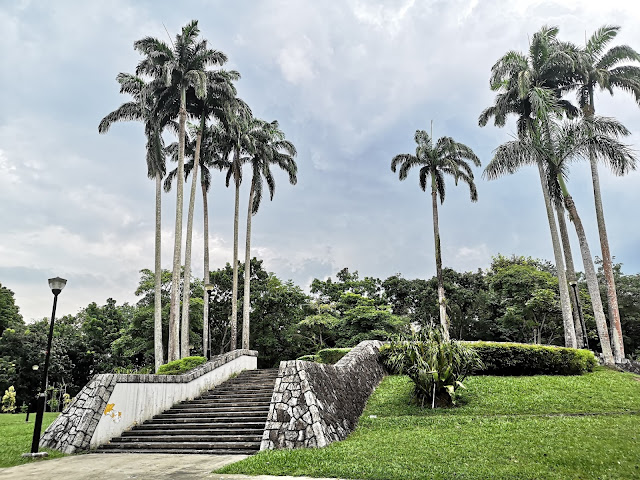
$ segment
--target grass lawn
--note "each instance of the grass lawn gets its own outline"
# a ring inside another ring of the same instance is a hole
[[[40,460],[40,459],[21,458],[21,454],[30,452],[33,434],[35,417],[35,413],[30,414],[28,423],[25,422],[26,414],[0,414],[0,468],[4,468]],[[53,421],[60,413],[45,413],[42,426],[42,434]],[[63,456],[62,453],[48,449],[40,449],[40,451],[45,451],[49,452],[49,458],[55,458]]]
[[[218,473],[297,475],[389,480],[402,479],[604,479],[617,480],[640,479],[640,377],[600,368],[593,373],[568,377],[544,376],[522,377],[470,377],[465,383],[467,388],[459,397],[459,406],[452,409],[425,410],[409,405],[411,383],[406,376],[386,377],[371,397],[355,431],[345,440],[321,449],[267,451],[221,469]]]

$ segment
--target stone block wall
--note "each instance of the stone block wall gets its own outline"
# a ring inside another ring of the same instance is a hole
[[[214,357],[204,364],[182,375],[98,374],[85,386],[70,405],[46,430],[40,441],[40,446],[55,449],[69,454],[99,446],[134,425],[144,422],[178,402],[193,398],[228,379],[231,375],[245,369],[255,369],[257,362],[257,352],[250,350],[236,350]]]
[[[368,398],[384,376],[384,370],[378,361],[378,354],[382,341],[363,341],[334,365],[328,365],[296,360],[281,362],[262,439],[261,450],[272,449],[311,447],[323,447],[335,441],[343,440],[354,429]]]

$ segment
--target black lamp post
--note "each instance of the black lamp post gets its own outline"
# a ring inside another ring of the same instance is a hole
[[[577,282],[571,281],[569,284],[571,285],[574,296],[579,319],[581,327],[583,334],[583,348],[589,349],[586,327],[582,313],[582,310],[580,306],[577,287]]]
[[[41,390],[38,396],[37,404],[36,417],[31,449],[31,454],[37,454],[38,450],[42,423],[45,407],[45,400],[48,378],[47,379],[50,360],[50,356],[56,309],[58,296],[66,284],[67,280],[58,277],[47,280],[54,296],[53,306],[47,345],[44,368],[42,376]]]
[[[207,335],[206,339],[203,339],[204,344],[203,349],[205,357],[209,360],[211,359],[211,344],[210,335],[211,337],[210,330],[210,320],[207,313],[207,320],[206,331]],[[210,296],[214,288],[214,284],[207,283],[204,287],[207,294],[207,303],[206,307],[207,309],[210,301]]]

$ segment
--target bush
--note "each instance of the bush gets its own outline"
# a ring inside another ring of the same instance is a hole
[[[578,375],[592,371],[598,363],[593,353],[587,350],[550,346],[510,343],[486,342],[464,342],[476,352],[482,361],[485,367],[474,370],[475,374],[498,375]]]
[[[297,358],[297,360],[313,362],[319,362],[319,358],[318,355],[304,355],[302,356]]]
[[[382,362],[393,374],[407,374],[414,384],[412,399],[419,405],[431,404],[431,408],[449,406],[454,404],[455,389],[465,388],[462,382],[467,374],[482,366],[478,356],[472,349],[457,341],[444,341],[442,330],[438,329],[423,329],[417,334],[407,337],[399,336],[392,340],[390,344],[383,345],[380,350],[380,358]]]
[[[2,399],[2,413],[15,413],[16,407],[16,394],[14,386],[10,386],[6,391]]]
[[[327,348],[317,352],[317,356],[320,360],[316,360],[320,363],[329,364],[334,364],[351,351],[351,348]]]
[[[159,367],[157,374],[160,375],[177,375],[182,374],[206,362],[207,361],[205,357],[196,356],[192,356],[173,361],[163,365]]]

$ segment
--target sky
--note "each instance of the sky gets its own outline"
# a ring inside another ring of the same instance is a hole
[[[25,321],[49,316],[52,298],[46,279],[59,275],[69,281],[58,302],[58,315],[74,314],[91,302],[137,302],[135,291],[143,268],[154,268],[154,182],[147,178],[142,124],[116,123],[106,135],[97,134],[100,119],[130,98],[120,94],[115,77],[120,72],[134,72],[140,56],[133,48],[134,41],[150,35],[168,43],[190,19],[198,19],[202,37],[229,57],[224,68],[239,70],[238,93],[260,119],[275,120],[297,148],[298,184],[292,187],[283,172],[276,172],[276,191],[273,201],[264,200],[252,225],[252,255],[264,260],[264,268],[307,289],[312,279],[333,276],[344,267],[383,279],[398,273],[407,278],[430,278],[435,274],[431,198],[419,189],[417,171],[402,183],[390,169],[391,158],[400,153],[415,153],[414,131],[433,129],[433,137],[450,136],[474,149],[484,167],[474,168],[479,201],[471,203],[467,186],[448,180],[447,197],[439,211],[443,265],[463,272],[488,268],[495,254],[514,254],[554,260],[537,171],[532,166],[508,177],[487,182],[481,174],[497,146],[514,138],[515,125],[478,127],[478,114],[494,101],[488,82],[492,65],[508,50],[527,51],[529,38],[544,25],[558,25],[561,39],[580,44],[604,23],[623,27],[612,45],[626,44],[640,50],[640,4],[635,1],[426,0],[246,1],[63,1],[0,0],[0,284],[12,290]],[[640,227],[635,210],[640,203],[640,170],[618,178],[599,168],[611,251],[626,273],[640,273]],[[233,192],[216,176],[209,196],[211,265],[214,270],[233,260]],[[581,213],[593,256],[600,254],[588,164],[578,161],[571,168],[568,186]],[[634,133],[624,141],[639,150],[640,109],[629,94],[597,92],[596,113],[617,118]],[[175,192],[162,197],[162,267],[171,268],[175,212]],[[193,275],[202,276],[203,234],[201,196],[197,195],[193,242]],[[244,245],[248,182],[241,189],[240,246]],[[572,236],[576,266],[582,271],[576,237]]]

